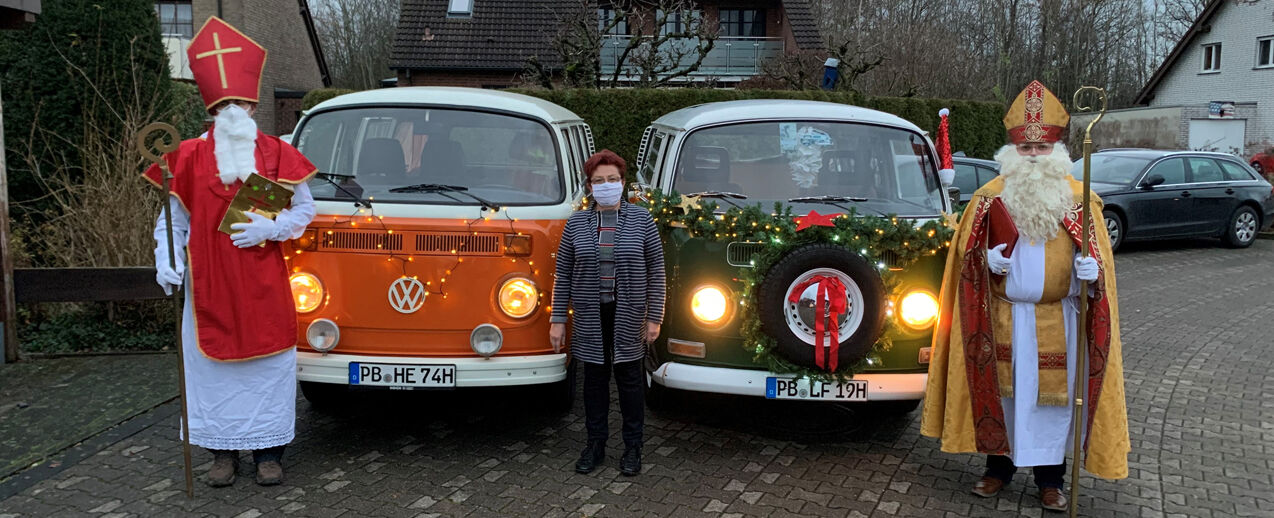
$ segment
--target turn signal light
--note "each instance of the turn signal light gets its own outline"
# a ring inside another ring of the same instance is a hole
[[[301,236],[291,241],[295,250],[308,251],[312,251],[317,249],[317,230],[313,229],[307,229]]]
[[[527,235],[505,234],[505,254],[511,256],[527,256],[531,255],[531,236]]]
[[[312,274],[304,272],[298,272],[290,275],[290,284],[295,307],[298,313],[306,313],[314,311],[322,301],[324,293],[324,289],[318,278]]]

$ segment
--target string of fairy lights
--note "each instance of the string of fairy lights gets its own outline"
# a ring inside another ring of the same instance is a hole
[[[714,202],[672,193],[647,192],[644,204],[651,212],[663,235],[684,231],[688,236],[724,242],[743,242],[761,246],[748,262],[750,267],[741,268],[737,279],[744,288],[738,304],[747,307],[759,307],[756,299],[758,286],[774,264],[798,248],[814,243],[834,243],[856,252],[879,271],[887,293],[896,294],[902,285],[895,273],[927,257],[938,256],[948,248],[954,231],[942,221],[929,221],[919,225],[911,220],[894,217],[859,216],[851,209],[849,214],[794,214],[790,205],[776,202],[772,211],[763,210],[760,204],[730,207],[723,210]],[[774,372],[797,374],[820,380],[843,380],[866,367],[872,356],[851,365],[842,365],[833,373],[799,366],[774,353],[777,341],[762,331],[758,311],[742,311],[741,334],[745,347]],[[883,353],[892,345],[889,332],[884,332],[872,348],[872,354]],[[891,319],[886,319],[886,326],[892,326]]]
[[[354,213],[347,216],[333,216],[331,228],[321,230],[322,234],[317,238],[323,240],[326,247],[335,245],[334,234],[343,225],[348,225],[349,229],[359,230],[359,219],[365,224],[374,223],[379,225],[379,230],[384,233],[377,242],[376,249],[388,253],[387,262],[399,261],[401,269],[401,276],[419,280],[419,276],[411,274],[408,270],[408,265],[415,262],[415,254],[394,252],[396,247],[386,247],[394,235],[404,235],[401,231],[397,232],[384,223],[384,216],[375,213],[374,204],[369,207],[357,207]],[[470,240],[466,239],[461,241],[448,251],[455,261],[443,270],[436,283],[427,279],[423,281],[427,295],[439,295],[445,300],[448,296],[445,287],[447,280],[464,261]],[[461,236],[476,237],[481,233],[472,227],[479,222],[491,222],[492,214],[502,215],[508,224],[508,233],[520,236],[527,235],[517,229],[515,223],[520,220],[510,215],[506,207],[498,206],[493,208],[481,207],[479,216],[473,219],[463,218],[458,219],[465,229]],[[539,276],[539,270],[535,268],[533,260],[528,257],[506,256],[513,263],[524,262],[534,276]],[[302,254],[303,250],[298,249],[293,252],[298,255]],[[543,289],[538,296],[543,299]],[[284,258],[290,260],[290,255]]]

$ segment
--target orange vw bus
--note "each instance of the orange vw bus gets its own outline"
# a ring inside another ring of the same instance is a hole
[[[550,102],[523,95],[477,89],[412,87],[383,89],[340,96],[315,106],[299,122],[293,142],[320,171],[310,183],[318,213],[306,233],[287,248],[292,290],[298,316],[298,377],[305,398],[320,404],[355,388],[412,390],[543,384],[558,405],[570,406],[575,382],[567,351],[554,351],[548,338],[554,254],[567,217],[584,194],[582,164],[593,148],[590,129],[578,115]]]

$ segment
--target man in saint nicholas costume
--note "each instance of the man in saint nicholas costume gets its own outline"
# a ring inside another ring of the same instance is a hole
[[[1125,403],[1114,263],[1106,228],[1098,224],[1081,231],[1082,183],[1071,176],[1071,158],[1061,142],[1069,117],[1059,100],[1039,82],[1034,80],[1015,100],[1004,120],[1011,141],[994,156],[1001,165],[1001,175],[976,191],[963,214],[947,259],[941,298],[941,316],[934,335],[921,432],[940,439],[943,452],[975,452],[987,454],[986,472],[971,490],[979,496],[992,497],[1009,483],[1019,467],[1033,466],[1043,508],[1060,512],[1068,505],[1062,489],[1066,457],[1074,430],[1072,415],[1081,280],[1089,281],[1087,327],[1086,419],[1084,468],[1097,476],[1110,479],[1126,478],[1129,444]],[[989,241],[997,198],[1005,206],[1019,237],[1013,247]],[[1094,221],[1101,222],[1102,201],[1093,193],[1089,207]],[[1089,243],[1089,258],[1079,254],[1081,243]]]
[[[256,482],[263,485],[281,484],[284,476],[281,461],[284,446],[293,439],[295,426],[295,365],[296,318],[280,242],[299,237],[315,214],[314,202],[306,183],[316,169],[299,151],[277,138],[259,132],[253,119],[266,52],[263,47],[215,16],[204,24],[187,49],[190,67],[207,109],[214,117],[214,126],[203,136],[181,142],[179,149],[164,156],[172,174],[169,203],[172,213],[172,234],[177,255],[177,269],[170,268],[165,218],[161,214],[155,227],[157,280],[167,293],[184,283],[185,291],[182,338],[191,443],[209,449],[215,457],[207,479],[214,488],[233,484],[238,467],[240,450],[251,450],[256,464]],[[273,220],[254,213],[247,214],[252,221],[233,225],[234,235],[217,230],[234,195],[253,172],[293,189],[292,204]],[[162,185],[162,170],[155,164],[143,174],[155,186]]]

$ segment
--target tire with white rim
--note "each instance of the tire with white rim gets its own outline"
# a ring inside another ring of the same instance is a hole
[[[1236,248],[1247,248],[1255,241],[1260,225],[1260,218],[1256,211],[1250,206],[1240,206],[1233,214],[1229,220],[1228,226],[1224,234],[1224,239],[1227,245]]]
[[[760,284],[757,294],[762,331],[777,340],[776,353],[795,364],[809,368],[817,368],[814,352],[816,342],[816,315],[817,285],[803,289],[798,302],[789,302],[789,295],[800,285],[818,276],[833,277],[845,287],[846,309],[839,317],[837,329],[839,341],[838,362],[840,366],[847,366],[865,357],[879,338],[884,323],[886,300],[885,290],[877,267],[844,247],[826,244],[815,244],[799,248],[791,252],[772,267]],[[824,329],[823,348],[830,347],[830,333]]]

